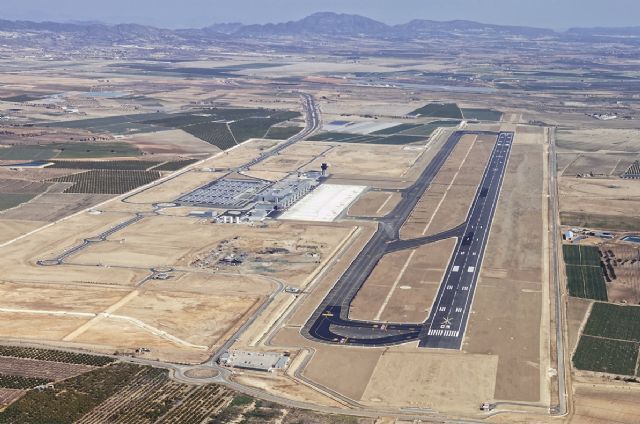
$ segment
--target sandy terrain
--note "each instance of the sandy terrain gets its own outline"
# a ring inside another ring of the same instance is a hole
[[[213,154],[221,150],[217,147],[202,140],[182,130],[169,130],[160,132],[141,134],[129,137],[125,140],[147,154],[160,154],[164,153],[173,154],[199,154],[206,153]]]
[[[498,364],[498,357],[491,355],[468,355],[457,353],[444,353],[400,352],[390,349],[381,356],[369,383],[362,397],[362,401],[375,405],[391,405],[403,407],[431,408],[438,411],[447,411],[459,414],[474,414],[477,410],[477,405],[493,397],[495,375]]]
[[[400,200],[401,195],[399,193],[379,191],[368,191],[360,196],[351,206],[348,211],[348,216],[379,217],[385,216],[390,213]]]
[[[385,322],[423,322],[428,315],[453,249],[455,242],[454,238],[419,247],[415,250],[396,252],[384,256],[355,298],[350,310],[350,317],[354,319],[371,320],[379,320]]]
[[[486,252],[463,349],[467,352],[497,355],[499,359],[494,398],[523,401],[543,401],[540,394],[547,392],[546,383],[541,380],[541,334],[540,323],[542,310],[543,252],[543,174],[542,137],[537,136],[538,144],[528,143],[528,136],[521,144],[519,132],[515,140]]]

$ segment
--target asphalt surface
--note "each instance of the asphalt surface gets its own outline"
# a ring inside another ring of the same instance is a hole
[[[373,346],[393,345],[418,340],[421,347],[459,349],[464,336],[479,272],[513,140],[513,133],[498,133],[458,131],[450,136],[414,184],[403,191],[401,200],[389,217],[381,219],[378,230],[327,295],[302,329],[302,334],[308,338],[328,343]],[[414,248],[452,237],[457,237],[456,246],[428,318],[421,324],[391,323],[352,320],[348,318],[349,307],[358,292],[379,261],[386,253]],[[496,134],[496,142],[466,220],[462,225],[436,235],[407,240],[400,240],[399,230],[431,183],[462,136],[468,134]]]

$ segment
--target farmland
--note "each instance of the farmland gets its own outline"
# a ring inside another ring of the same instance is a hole
[[[583,335],[580,339],[579,343],[573,358],[574,365],[577,369],[616,374],[631,375],[635,375],[636,369],[636,363],[638,352],[638,344],[629,342],[594,337]]]
[[[574,364],[578,369],[629,375],[635,375],[640,339],[640,328],[637,324],[640,320],[640,308],[632,306],[621,306],[603,303],[595,303],[587,322],[573,358]]]
[[[28,347],[6,346],[0,346],[0,356],[19,358],[25,358],[46,361],[74,364],[80,364],[94,366],[102,366],[113,362],[113,359],[107,357],[87,354],[67,352],[58,350],[30,348]]]
[[[28,377],[36,377],[53,380],[57,380],[69,378],[94,369],[95,367],[89,365],[37,360],[34,359],[7,357],[0,356],[0,374]]]
[[[85,169],[92,170],[90,169],[111,170],[146,170],[160,164],[161,162],[142,161],[132,160],[116,160],[114,161],[52,161],[50,168],[73,169]]]
[[[497,111],[492,109],[472,108],[461,108],[462,113],[465,119],[469,120],[490,121],[499,121],[502,116],[502,112]]]
[[[300,132],[303,128],[295,126],[281,127],[274,127],[276,126],[270,128],[265,137],[265,138],[270,139],[281,140],[285,140]]]
[[[170,161],[159,165],[153,168],[153,170],[160,171],[177,171],[198,161],[195,159],[183,159],[185,160]]]
[[[607,290],[602,269],[600,265],[600,256],[596,247],[569,245],[564,245],[563,250],[566,266],[566,270],[569,292],[571,296],[599,300],[607,301]]]
[[[462,112],[456,103],[430,103],[413,111],[408,114],[410,116],[424,116],[441,118],[445,118],[462,119],[463,117]]]
[[[56,178],[48,180],[54,182],[63,182],[74,183],[74,185],[64,191],[64,193],[80,193],[103,194],[122,194],[160,178],[160,173],[157,171],[148,171],[130,170],[126,171],[108,170],[92,170],[62,177]]]
[[[218,122],[212,122],[210,123],[203,123],[191,125],[182,128],[182,130],[198,138],[223,150],[227,150],[237,144],[227,124]]]
[[[319,141],[329,141],[347,143],[362,143],[375,144],[400,145],[424,142],[426,137],[399,134],[395,134],[383,136],[363,135],[332,132],[326,132],[311,137],[310,140]]]
[[[28,389],[33,388],[40,385],[48,383],[50,380],[41,378],[18,376],[14,375],[10,375],[0,374],[0,388],[13,389]]]
[[[8,193],[0,193],[0,211],[12,208],[28,201],[35,197],[35,194],[30,194]]]

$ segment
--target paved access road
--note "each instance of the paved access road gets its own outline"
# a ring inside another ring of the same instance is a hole
[[[324,299],[302,330],[303,335],[311,339],[331,343],[371,346],[393,345],[418,340],[421,347],[456,349],[460,348],[471,308],[475,287],[513,140],[514,133],[505,132],[497,133],[458,131],[451,135],[414,184],[402,192],[402,199],[388,218],[380,220],[379,229]],[[348,318],[349,306],[364,283],[384,254],[394,251],[417,248],[418,246],[453,237],[457,238],[454,254],[448,266],[429,316],[422,324],[388,323],[352,320]],[[466,220],[462,225],[436,235],[400,241],[399,230],[437,174],[462,136],[467,134],[496,134],[496,142]]]

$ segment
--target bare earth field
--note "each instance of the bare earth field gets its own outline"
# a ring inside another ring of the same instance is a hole
[[[385,216],[390,213],[400,200],[400,196],[398,193],[379,191],[369,191],[362,194],[351,206],[348,211],[348,216],[378,217]]]
[[[545,374],[546,354],[541,353],[541,341],[545,335],[541,322],[543,310],[543,282],[547,278],[543,272],[544,259],[542,234],[545,230],[543,219],[544,207],[543,150],[541,132],[535,137],[521,137],[517,132],[489,239],[463,349],[470,353],[498,355],[498,365],[494,398],[517,401],[546,402],[540,393],[547,393],[547,383],[540,377]]]

